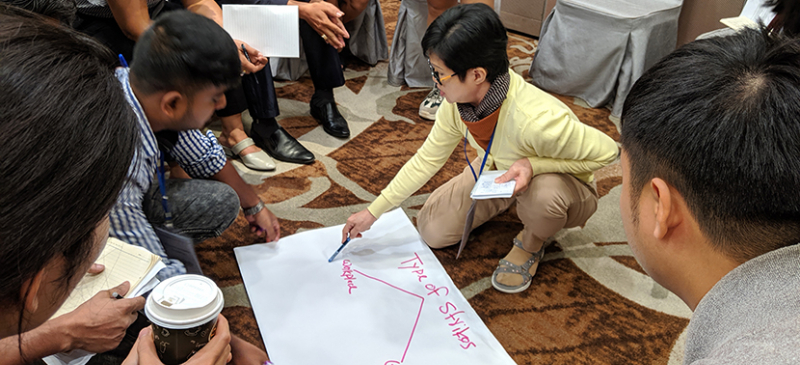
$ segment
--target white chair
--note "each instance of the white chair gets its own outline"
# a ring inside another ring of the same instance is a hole
[[[530,68],[530,74],[534,84],[545,90],[560,94],[578,97],[586,101],[591,107],[601,107],[612,102],[612,115],[620,117],[625,98],[635,81],[651,66],[674,49],[677,41],[677,30],[682,0],[558,0],[542,27],[538,48]]]
[[[388,84],[395,86],[407,85],[411,87],[421,87],[432,88],[433,84],[428,65],[421,46],[421,42],[427,27],[427,18],[428,10],[426,0],[402,0],[398,13],[397,21],[391,49],[388,70]]]

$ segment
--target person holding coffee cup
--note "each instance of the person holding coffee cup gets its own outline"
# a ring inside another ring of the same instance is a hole
[[[182,363],[190,358],[207,344],[216,334],[218,322],[218,317],[224,306],[224,299],[221,291],[211,279],[198,275],[181,275],[165,280],[155,287],[148,297],[145,307],[145,314],[152,324],[153,338],[158,356],[162,362],[168,365],[174,365]]]
[[[0,91],[0,134],[6,137],[0,148],[0,232],[0,314],[0,364],[24,364],[45,356],[75,348],[97,351],[115,346],[144,303],[144,298],[116,299],[113,295],[127,292],[129,284],[98,293],[70,320],[48,320],[64,302],[84,275],[103,269],[93,264],[105,245],[109,227],[108,214],[120,191],[138,141],[135,117],[129,108],[113,72],[117,59],[106,48],[84,36],[27,11],[0,3]],[[215,337],[188,362],[192,364],[223,364],[231,359],[227,321],[219,315]],[[139,340],[125,364],[159,364],[153,342]],[[140,339],[151,339],[153,334],[146,329],[140,333]],[[105,310],[119,311],[114,315],[104,315]]]
[[[33,359],[72,349],[103,351],[116,346],[144,303],[144,298],[112,299],[111,290],[126,294],[129,284],[101,292],[73,312],[47,322],[86,273],[97,272],[103,268],[92,264],[104,246],[108,230],[107,214],[120,190],[137,142],[135,120],[113,75],[115,57],[100,44],[65,28],[55,25],[46,18],[0,3],[0,135],[5,136],[0,151],[0,273],[0,363],[27,363]]]
[[[227,321],[224,316],[218,315],[215,336],[206,345],[183,364],[188,365],[223,365],[228,363],[232,360],[231,347],[229,343],[231,339]],[[154,365],[163,364],[156,348],[153,338],[153,332],[151,327],[147,327],[140,332],[137,342],[134,345],[129,355],[121,365]]]

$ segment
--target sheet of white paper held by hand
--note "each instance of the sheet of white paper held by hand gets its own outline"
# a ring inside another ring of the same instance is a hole
[[[258,244],[234,249],[247,292],[266,347],[272,360],[279,364],[377,364],[381,365],[416,364],[502,365],[515,363],[470,306],[431,251],[421,240],[418,233],[401,208],[383,215],[362,238],[353,239],[330,264],[328,258],[340,246],[342,225],[307,231],[282,238],[278,243]]]
[[[275,5],[234,5],[224,4],[222,8],[224,29],[234,38],[245,42],[258,50],[267,57],[278,57],[295,58],[299,57],[299,19],[297,6]]]
[[[490,171],[484,171],[479,177],[471,192],[470,197],[475,200],[479,200],[497,198],[509,198],[513,196],[516,183],[515,179],[504,183],[495,183],[495,179],[504,174],[508,170],[492,170]]]

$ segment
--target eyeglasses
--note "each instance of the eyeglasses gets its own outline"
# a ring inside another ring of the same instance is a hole
[[[434,69],[430,61],[430,59],[427,59],[428,64],[430,68],[431,74],[433,79],[440,85],[446,80],[458,74],[459,73],[454,73],[448,76],[447,76],[440,78],[440,76],[439,72]]]

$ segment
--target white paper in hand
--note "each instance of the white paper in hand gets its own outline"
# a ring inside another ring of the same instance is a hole
[[[513,196],[514,190],[517,182],[514,180],[499,184],[494,182],[495,179],[505,173],[508,170],[493,170],[491,171],[484,171],[479,178],[471,192],[470,197],[474,200],[479,200],[497,198],[509,198]]]
[[[295,58],[299,57],[299,18],[297,6],[274,5],[230,5],[226,4],[222,6],[223,16],[223,28],[234,38],[245,42],[258,50],[267,57],[276,57]]]

